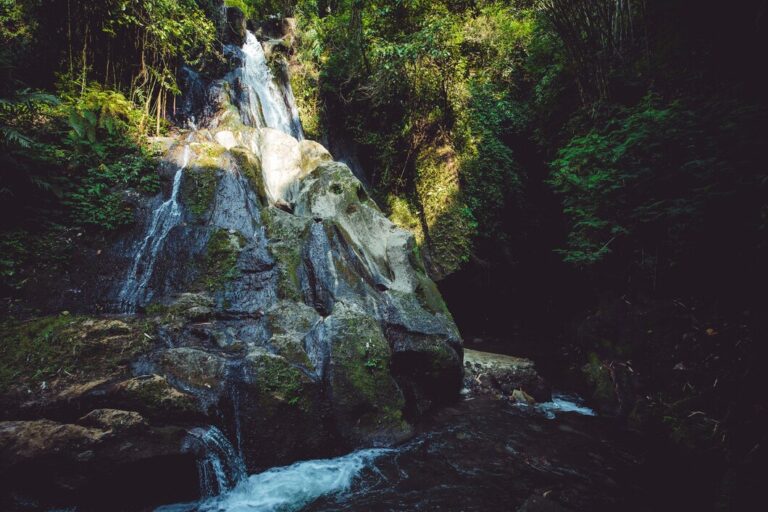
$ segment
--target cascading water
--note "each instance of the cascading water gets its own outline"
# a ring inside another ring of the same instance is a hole
[[[274,128],[292,136],[299,140],[304,139],[299,116],[290,86],[279,86],[267,62],[263,47],[254,34],[248,31],[245,45],[242,47],[243,59],[242,78],[248,105],[243,105],[245,122],[252,126]]]
[[[247,477],[244,462],[227,438],[218,428],[212,426],[205,429],[199,428],[191,430],[187,439],[185,449],[198,452],[198,470],[202,498],[209,498],[230,490]]]
[[[242,67],[233,74],[239,77],[242,93],[237,104],[245,124],[258,128],[271,128],[297,139],[303,138],[299,116],[289,83],[278,83],[269,67],[261,44],[255,36],[249,32],[244,46],[240,50],[242,57]],[[230,491],[247,476],[242,451],[239,414],[240,396],[236,385],[229,390],[233,410],[235,447],[223,432],[214,426],[192,429],[185,441],[185,449],[196,454],[202,498],[210,498]],[[153,274],[158,256],[170,231],[181,222],[183,213],[182,206],[178,200],[183,174],[191,160],[191,148],[188,143],[184,148],[182,163],[175,174],[171,196],[153,212],[146,232],[140,244],[119,295],[119,302],[123,312],[133,313],[137,306],[149,299],[152,293],[148,286]],[[235,145],[234,137],[231,132],[218,132],[213,136],[216,142],[227,149]],[[191,106],[185,104],[184,111],[191,123],[197,118]],[[191,84],[199,88],[198,77],[191,75]],[[198,96],[204,96],[199,90],[191,90]],[[190,99],[190,105],[196,103]]]
[[[191,429],[182,447],[196,455],[202,500],[189,510],[208,510],[208,506],[218,509],[240,506],[242,502],[255,503],[258,510],[294,510],[323,494],[338,492],[348,488],[361,470],[383,451],[375,450],[358,452],[335,460],[306,462],[286,468],[272,470],[247,478],[241,437],[239,389],[230,381],[228,392],[233,411],[232,441],[215,426]],[[229,49],[242,57],[242,66],[228,77],[230,83],[239,87],[240,92],[235,100],[244,124],[261,129],[252,142],[258,149],[269,190],[275,189],[275,199],[291,194],[283,190],[296,177],[292,175],[279,180],[291,168],[278,164],[286,158],[284,140],[303,139],[301,124],[290,85],[284,80],[276,79],[269,66],[261,44],[254,34],[248,32],[246,41],[242,49]],[[170,232],[183,219],[183,206],[178,199],[184,172],[192,159],[191,134],[184,148],[182,161],[174,177],[171,195],[153,212],[118,297],[122,312],[133,313],[137,307],[149,300],[154,292],[149,285],[159,256]],[[189,124],[197,120],[199,101],[204,95],[200,90],[199,77],[190,73],[189,81],[194,87],[195,98],[181,106]],[[228,131],[220,131],[207,136],[227,150],[236,145],[235,135]],[[238,203],[221,203],[220,208],[242,208]],[[316,482],[311,486],[304,485],[309,476]],[[293,155],[296,162],[290,161],[298,169],[298,155]],[[187,510],[186,505],[177,510]]]
[[[256,127],[274,128],[299,140],[303,138],[302,128],[292,92],[289,84],[279,84],[268,65],[263,47],[254,34],[248,31],[246,41],[242,49],[242,67],[239,72],[244,93],[239,105],[246,124]],[[134,313],[138,305],[146,301],[151,293],[148,287],[156,265],[156,260],[171,229],[178,224],[182,216],[182,210],[178,198],[183,172],[189,164],[191,153],[190,145],[184,147],[183,162],[175,175],[171,197],[160,205],[152,214],[147,231],[140,244],[118,296],[119,311],[126,313]],[[194,113],[188,113],[190,121],[195,119]],[[193,81],[196,88],[200,87],[196,77]]]
[[[122,288],[118,296],[120,306],[123,312],[129,313],[134,312],[136,307],[145,297],[148,285],[155,267],[157,257],[171,229],[179,223],[182,213],[178,198],[179,191],[183,172],[189,164],[191,153],[190,145],[186,145],[183,150],[182,163],[175,174],[170,198],[164,202],[153,212],[147,232],[140,245]]]
[[[253,475],[242,481],[232,489],[217,496],[194,503],[171,505],[158,508],[155,512],[208,512],[237,511],[272,512],[294,512],[322,496],[337,495],[349,490],[366,469],[373,469],[377,459],[395,451],[384,449],[367,449],[356,451],[344,456],[332,459],[309,460],[284,467],[273,468],[262,473]]]

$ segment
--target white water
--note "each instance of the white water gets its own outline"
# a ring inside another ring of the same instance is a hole
[[[338,494],[349,490],[364,469],[371,466],[377,457],[391,451],[384,449],[368,449],[354,452],[338,458],[313,460],[301,462],[285,467],[275,468],[251,476],[246,480],[241,481],[234,489],[219,496],[199,502],[166,506],[158,508],[156,512],[289,512],[296,511],[322,496]]]
[[[579,397],[575,395],[571,395],[560,393],[553,393],[551,401],[538,404],[535,407],[549,419],[554,419],[558,413],[574,413],[589,416],[595,416],[596,414],[594,410],[584,405],[584,401]]]
[[[248,31],[245,44],[242,49],[244,57],[243,79],[249,101],[247,106],[248,110],[249,124],[258,127],[275,128],[300,140],[304,139],[298,113],[290,86],[281,91],[267,63],[263,47],[254,34]]]
[[[209,498],[232,489],[247,476],[243,460],[223,433],[217,428],[212,426],[206,429],[198,428],[190,431],[185,448],[191,449],[195,448],[201,452],[198,457],[198,470],[201,493],[204,497]]]
[[[182,213],[178,198],[182,174],[189,164],[191,153],[190,146],[186,145],[183,151],[182,164],[175,174],[170,198],[164,202],[153,212],[147,232],[137,252],[118,297],[121,309],[125,312],[134,312],[137,305],[144,297],[148,283],[152,276],[155,267],[157,256],[162,247],[169,232],[179,223]]]

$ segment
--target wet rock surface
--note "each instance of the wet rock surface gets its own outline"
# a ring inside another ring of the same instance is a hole
[[[663,510],[665,498],[642,493],[638,475],[644,457],[633,434],[618,429],[609,419],[560,412],[553,420],[531,408],[520,408],[511,403],[485,396],[470,399],[446,408],[436,415],[417,437],[394,451],[381,455],[366,469],[348,492],[324,498],[301,510],[316,512],[325,511],[381,511],[430,510],[559,512],[564,511]]]

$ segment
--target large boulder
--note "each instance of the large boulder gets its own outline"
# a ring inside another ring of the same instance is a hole
[[[45,503],[68,502],[90,503],[96,506],[119,503],[123,506],[140,507],[170,498],[174,499],[183,496],[194,499],[197,480],[193,456],[182,452],[183,441],[187,435],[186,429],[178,427],[152,427],[137,413],[127,411],[97,410],[85,415],[78,424],[45,420],[0,422],[0,476],[4,488],[13,490],[17,497],[24,496],[25,507],[39,510]],[[20,505],[4,494],[0,499],[3,510],[13,510]]]
[[[465,349],[464,354],[464,380],[466,389],[478,394],[486,394],[529,403],[550,401],[552,397],[551,388],[538,374],[532,360],[506,355]]]

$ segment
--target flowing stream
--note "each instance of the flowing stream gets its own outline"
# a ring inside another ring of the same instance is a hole
[[[643,504],[631,472],[632,455],[621,447],[627,444],[617,438],[611,421],[598,417],[574,395],[555,394],[552,401],[532,407],[522,407],[510,402],[470,396],[438,413],[414,439],[397,448],[360,450],[337,458],[305,461],[251,475],[231,486],[230,470],[220,471],[222,493],[215,496],[207,494],[199,501],[159,507],[158,512],[299,512],[449,510],[513,510],[539,498],[545,492],[556,501],[565,501],[578,510],[643,510]],[[562,511],[558,507],[543,510]],[[205,462],[217,468],[217,463]],[[212,454],[221,453],[217,447]]]
[[[226,437],[218,428],[212,426],[205,429],[197,428],[190,431],[188,439],[186,440],[187,448],[198,451],[198,469],[201,494],[205,497],[212,497],[233,489],[236,485],[246,477],[246,470],[242,458]]]

